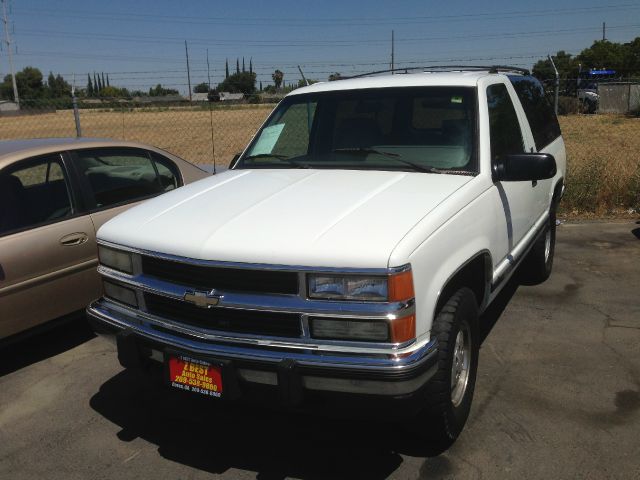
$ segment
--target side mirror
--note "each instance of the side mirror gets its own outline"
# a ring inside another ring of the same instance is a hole
[[[548,179],[554,177],[557,171],[555,159],[552,155],[544,153],[520,153],[505,155],[498,157],[493,166],[493,177],[494,181],[534,181]]]
[[[233,169],[238,161],[241,155],[241,153],[236,153],[231,161],[229,165],[229,169]]]

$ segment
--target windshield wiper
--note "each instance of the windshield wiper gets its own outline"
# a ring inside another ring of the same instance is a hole
[[[264,158],[275,158],[288,164],[294,166],[298,168],[312,168],[307,164],[301,163],[288,157],[285,155],[273,153],[259,153],[261,154],[250,155],[243,158],[242,160],[250,160]]]
[[[387,157],[411,167],[417,171],[429,173],[434,173],[438,174],[448,172],[445,170],[441,170],[434,167],[420,165],[420,164],[401,158],[401,155],[397,153],[383,151],[368,147],[353,147],[351,148],[342,148],[334,149],[333,152],[342,153],[340,152],[362,154],[379,154]]]

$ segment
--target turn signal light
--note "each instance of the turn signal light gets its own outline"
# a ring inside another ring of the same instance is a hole
[[[397,301],[404,301],[415,297],[412,273],[411,269],[399,273],[393,274],[388,277],[388,301],[392,302]]]

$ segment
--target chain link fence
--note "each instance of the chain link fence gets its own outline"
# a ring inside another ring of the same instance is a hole
[[[228,165],[234,155],[242,150],[273,108],[273,103],[260,104],[215,102],[203,102],[199,103],[179,102],[145,103],[124,99],[96,100],[77,100],[79,126],[75,122],[72,100],[55,101],[22,100],[19,110],[10,102],[0,103],[0,140],[29,138],[76,137],[78,126],[83,137],[113,138],[150,144],[169,151],[193,163],[204,164]]]
[[[78,115],[82,136],[122,139],[155,145],[197,164],[228,165],[234,155],[242,150],[273,108],[274,103],[262,104],[215,102],[191,103],[187,102],[144,103],[122,99],[78,101]],[[640,119],[614,115],[565,115],[584,111],[582,101],[575,96],[560,95],[560,122],[567,149],[568,164],[567,193],[562,203],[562,213],[591,214],[597,215],[612,212],[640,212],[640,138],[638,127]],[[19,110],[11,110],[11,103],[0,103],[0,140],[45,137],[76,137],[76,129],[72,100],[68,99],[62,102],[22,101]],[[547,85],[548,92],[553,96],[553,88]],[[623,96],[623,104],[628,98]]]
[[[640,115],[640,78],[630,78],[623,81],[613,81],[609,80],[603,81],[583,79],[566,78],[559,81],[558,113],[562,115],[582,113],[589,114],[615,114]],[[547,93],[553,103],[555,90],[555,80],[548,80],[543,82]]]

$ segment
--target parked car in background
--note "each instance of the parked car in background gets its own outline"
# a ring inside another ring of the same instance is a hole
[[[19,333],[48,321],[81,309],[101,294],[101,284],[96,271],[97,259],[96,232],[102,224],[120,212],[141,201],[210,175],[186,161],[160,149],[136,143],[98,139],[65,138],[0,141],[0,339]]]

